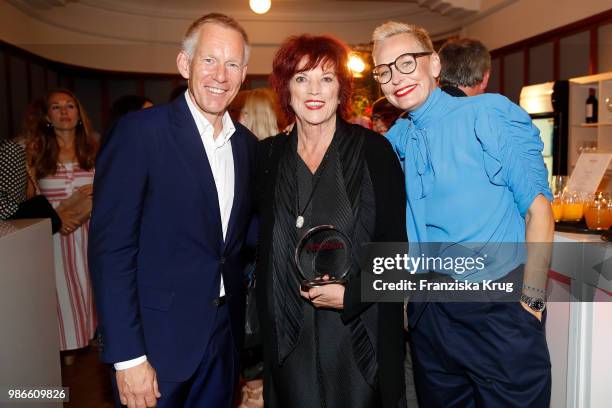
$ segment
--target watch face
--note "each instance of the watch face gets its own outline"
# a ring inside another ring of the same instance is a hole
[[[543,311],[545,304],[543,300],[538,298],[533,298],[529,305],[531,308],[537,311]]]

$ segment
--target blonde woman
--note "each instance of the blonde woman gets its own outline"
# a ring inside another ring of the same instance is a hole
[[[268,88],[257,88],[259,89],[250,90],[246,95],[239,117],[239,122],[245,126],[261,140],[273,135],[277,135],[284,126],[284,120],[280,108],[277,97],[273,90]]]
[[[471,282],[522,279],[514,302],[429,302],[409,303],[407,319],[411,327],[410,344],[419,405],[423,407],[549,407],[551,392],[551,363],[545,335],[545,286],[549,260],[544,243],[553,242],[554,222],[550,205],[552,198],[542,154],[543,145],[537,129],[526,112],[501,95],[487,94],[468,97],[454,97],[438,89],[436,80],[443,68],[425,29],[399,22],[386,22],[373,32],[373,76],[392,105],[409,113],[406,119],[399,119],[386,135],[402,164],[407,190],[407,233],[413,248],[419,248],[420,243],[442,243],[446,246],[459,247],[469,242],[474,253],[489,255],[484,269],[465,274],[458,271],[444,271],[451,279]],[[537,247],[523,252],[524,242],[538,243]],[[499,249],[512,243],[512,250]]]

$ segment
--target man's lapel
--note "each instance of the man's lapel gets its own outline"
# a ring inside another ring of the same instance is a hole
[[[209,208],[202,211],[209,211],[212,226],[218,230],[219,240],[223,241],[218,195],[211,168],[203,144],[193,117],[191,113],[184,97],[179,96],[173,103],[172,115],[170,126],[170,132],[175,142],[175,146],[189,171],[203,190],[205,198],[209,204]]]
[[[244,135],[240,133],[240,129],[237,127],[235,132],[231,139],[234,168],[234,197],[225,242],[226,246],[234,236],[237,220],[241,213],[242,206],[244,205],[244,196],[249,174],[248,173],[247,163],[248,163],[246,150],[246,145],[242,139]]]

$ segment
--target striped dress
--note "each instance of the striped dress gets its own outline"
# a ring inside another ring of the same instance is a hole
[[[71,350],[85,347],[93,337],[96,326],[96,318],[93,300],[93,294],[87,260],[87,252],[89,220],[69,235],[54,234],[54,244],[55,272],[58,305],[58,315],[61,350]],[[54,207],[58,206],[62,200],[66,199],[79,187],[93,183],[94,170],[82,170],[77,163],[59,163],[56,174],[38,180],[40,191]]]

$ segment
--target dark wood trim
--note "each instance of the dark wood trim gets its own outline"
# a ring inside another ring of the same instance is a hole
[[[75,86],[74,75],[68,75],[66,79],[66,88],[74,92],[75,88]]]
[[[25,61],[26,67],[26,85],[27,95],[28,101],[31,101],[33,96],[32,97],[33,92],[32,87],[32,81],[31,64],[30,60],[26,59]]]
[[[110,104],[110,97],[108,83],[106,78],[102,78],[100,81],[101,106],[101,127],[105,130],[107,128],[109,120]]]
[[[252,80],[266,80],[270,77],[269,76],[268,74],[250,74],[252,75],[247,75],[248,78]]]
[[[56,71],[52,69],[50,69],[46,67],[47,77],[46,85],[46,89],[47,91],[53,88],[57,87],[58,82],[59,72]]]
[[[500,66],[499,73],[499,77],[500,75],[499,82],[499,93],[501,94],[505,94],[505,88],[504,81],[505,83],[504,75],[505,77],[504,61],[504,55],[500,55],[502,56],[499,56],[499,68]]]
[[[137,81],[137,94],[142,97],[145,97],[145,83],[144,79],[141,79]]]
[[[11,64],[12,53],[6,50],[5,51],[5,73],[6,93],[7,119],[8,137],[14,137],[15,133],[13,115],[12,91],[11,70],[10,66]]]
[[[71,64],[54,61],[38,55],[1,40],[0,41],[0,49],[8,50],[15,55],[47,67],[47,68],[72,74],[77,73],[81,76],[90,77],[111,76],[115,76],[127,79],[172,79],[180,75],[179,74],[153,73],[147,73],[124,71],[109,70],[83,67]]]
[[[49,79],[48,74],[48,70],[44,65],[43,67],[43,85],[44,83],[43,91],[45,92],[49,89],[49,85],[48,83]]]
[[[605,24],[612,23],[612,8],[603,12],[586,18],[531,37],[502,47],[496,49],[491,51],[491,55],[493,58],[500,55],[509,54],[520,50],[526,47],[530,47],[535,46],[577,33],[583,31],[589,30],[594,27]]]
[[[560,42],[559,38],[558,38],[553,41],[553,80],[555,81],[559,80],[560,76]]]
[[[523,86],[530,84],[529,74],[530,60],[530,51],[529,53],[530,48],[529,47],[525,47],[523,51]]]
[[[598,73],[598,30],[599,26],[594,26],[590,28],[589,35],[590,39],[589,42],[589,75]]]
[[[267,81],[269,77],[269,75],[265,74],[254,74],[248,75],[248,73],[242,85],[241,89],[244,90],[252,89],[252,82],[255,81],[259,81],[263,80]]]

